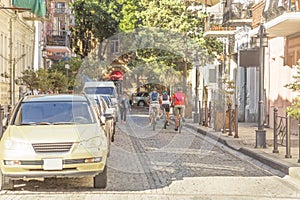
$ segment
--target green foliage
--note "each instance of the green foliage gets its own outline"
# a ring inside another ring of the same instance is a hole
[[[61,73],[57,71],[53,71],[55,72],[49,73],[50,85],[51,91],[55,91],[59,93],[63,93],[65,92],[67,88],[66,89],[67,83],[67,77]]]
[[[295,98],[294,98],[291,106],[287,107],[286,112],[287,112],[289,116],[291,116],[296,119],[299,119],[300,115],[300,98],[299,96]],[[292,77],[294,78],[294,82],[290,83],[285,85],[285,87],[293,91],[294,92],[299,92],[300,90],[300,66],[297,66],[297,75]]]
[[[123,46],[127,46],[126,42],[135,42],[137,48],[124,51],[123,54],[128,54],[128,56],[121,55],[121,57],[129,57],[134,54],[134,59],[139,63],[145,63],[145,66],[159,66],[159,70],[151,70],[159,78],[163,70],[172,68],[173,72],[179,72],[186,78],[188,70],[194,65],[195,51],[200,51],[206,48],[209,55],[213,52],[222,53],[222,44],[214,39],[207,39],[203,37],[204,24],[206,16],[205,12],[192,10],[190,6],[200,6],[200,2],[169,0],[106,0],[102,1],[98,0],[77,0],[72,3],[72,7],[74,11],[76,27],[73,32],[75,52],[83,57],[87,55],[90,50],[89,41],[92,37],[96,37],[100,44],[98,48],[98,59],[102,60],[102,53],[99,51],[104,51],[106,47],[102,42],[106,39],[121,31],[132,33],[137,39],[129,37]],[[101,72],[90,65],[85,67],[82,71],[92,78],[97,78]],[[138,66],[136,62],[128,61],[128,67],[132,69]],[[91,64],[100,67],[101,63]]]
[[[36,71],[36,72],[32,70],[26,70],[22,72],[22,76],[18,77],[18,81],[29,87],[30,90],[36,89],[43,93],[50,91],[62,93],[66,91],[67,82],[66,80],[66,76],[64,75],[60,72],[56,70],[48,71],[42,68]]]
[[[67,74],[67,70],[65,67],[66,62],[63,61],[53,64],[50,69],[49,67],[49,72],[52,73],[58,72],[62,74],[66,77],[68,88],[73,88],[75,81],[77,77],[78,72],[83,62],[83,60],[79,57],[72,57],[70,61],[70,68],[68,71],[68,77]]]
[[[138,3],[140,1],[136,0],[119,0],[119,3],[122,4],[122,8],[120,12],[121,14],[120,22],[119,26],[120,30],[125,32],[134,30],[134,29],[138,27],[139,21],[139,19],[137,15],[136,16],[136,12],[140,12],[138,11],[141,10]]]
[[[140,44],[137,46],[144,47],[150,46],[150,48],[137,49],[136,53],[136,57],[141,60],[158,62],[162,66],[172,66],[175,70],[180,71],[184,74],[186,70],[192,69],[193,60],[187,60],[187,59],[196,56],[194,55],[195,50],[207,49],[210,54],[214,51],[218,53],[222,53],[222,44],[216,40],[203,38],[204,22],[206,17],[205,13],[192,11],[190,8],[191,3],[187,3],[183,1],[165,0],[156,1],[154,0],[120,0],[120,2],[124,3],[122,9],[122,18],[120,21],[120,29],[124,31],[134,31],[139,36]],[[147,31],[132,30],[138,28],[136,27],[145,29]],[[193,6],[201,5],[201,4],[193,1]],[[162,44],[166,47],[162,49],[158,44]]]
[[[291,116],[295,119],[299,119],[300,117],[300,98],[298,97],[297,97],[293,99],[292,104],[292,105],[286,108],[286,112],[287,112],[289,116]]]
[[[72,43],[76,53],[83,57],[87,56],[91,49],[91,40],[93,37],[97,38],[99,42],[103,42],[107,38],[115,34],[118,30],[120,15],[121,5],[115,0],[103,0],[99,1],[93,0],[77,0],[70,4],[75,14],[75,20],[76,26],[72,32]]]
[[[223,92],[225,96],[226,100],[226,104],[227,106],[231,106],[233,103],[233,96],[235,92],[235,88],[236,88],[234,81],[230,80],[227,78],[226,77],[223,81],[224,87]]]

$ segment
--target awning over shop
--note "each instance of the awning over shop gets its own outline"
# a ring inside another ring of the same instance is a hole
[[[111,78],[109,79],[114,81],[117,80],[123,80],[123,73],[121,72],[122,71],[116,70],[112,72],[109,77]]]
[[[47,45],[46,50],[54,53],[64,53],[68,52],[68,53],[72,51],[67,47],[59,46],[48,46]]]

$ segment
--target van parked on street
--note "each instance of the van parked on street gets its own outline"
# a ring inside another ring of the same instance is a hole
[[[116,114],[117,115],[115,116],[119,116],[118,99],[118,95],[116,87],[113,81],[102,81],[98,82],[94,81],[96,82],[87,82],[84,84],[83,91],[86,94],[90,97],[94,99],[97,99],[97,96],[100,95],[109,95],[113,104]],[[118,117],[116,119],[116,121],[118,121]]]

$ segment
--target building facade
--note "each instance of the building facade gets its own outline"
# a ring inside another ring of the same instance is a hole
[[[22,17],[22,13],[28,11],[11,7],[11,1],[7,0],[0,0],[0,25],[1,23],[0,32],[0,105],[14,105],[19,99],[19,89],[21,83],[17,81],[17,78],[21,76],[21,72],[27,69],[33,69],[34,61],[35,28],[33,20],[26,20]]]
[[[260,88],[259,83],[260,68],[263,62],[263,120],[265,126],[273,127],[274,118],[273,120],[274,108],[279,108],[279,115],[285,116],[285,111],[287,107],[291,105],[292,101],[296,94],[284,86],[294,81],[293,76],[296,75],[296,68],[300,63],[300,4],[299,0],[295,0],[282,1],[278,0],[260,1],[239,1],[228,0],[224,2],[218,2],[224,7],[222,20],[219,24],[220,28],[216,29],[217,25],[209,21],[210,28],[205,30],[204,36],[209,37],[215,37],[220,40],[225,34],[229,40],[223,42],[226,48],[224,65],[224,71],[219,75],[230,77],[235,83],[236,88],[234,97],[239,109],[238,116],[239,122],[258,122],[259,113],[259,106],[258,105]],[[264,47],[264,53],[260,56],[259,48],[253,42],[254,37],[260,37],[260,28],[264,26],[268,38],[267,47]],[[234,37],[229,37],[228,28],[234,27]],[[297,122],[292,122],[292,129],[297,129]],[[210,12],[208,16],[216,16],[216,13]],[[224,85],[219,84],[219,89],[224,88]],[[232,43],[234,44],[232,49]]]
[[[72,1],[70,0],[50,0],[46,2],[47,12],[47,16],[48,20],[43,23],[42,34],[42,45],[41,50],[43,55],[44,69],[51,67],[52,63],[56,63],[60,61],[65,61],[67,64],[72,56],[71,51],[71,34],[70,27],[74,25],[74,18],[72,14],[72,11],[69,5]],[[68,65],[65,66],[68,68]]]

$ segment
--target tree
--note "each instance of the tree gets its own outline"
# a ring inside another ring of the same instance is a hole
[[[67,77],[61,73],[57,71],[53,71],[52,73],[49,73],[49,78],[51,81],[50,87],[51,91],[55,92],[53,93],[59,92],[57,93],[62,93],[66,92],[67,86]]]
[[[291,116],[296,119],[299,119],[300,117],[300,94],[299,96],[300,88],[300,66],[297,66],[297,75],[293,76],[294,80],[295,81],[284,86],[287,88],[293,91],[298,93],[297,97],[295,97],[292,101],[292,105],[288,107],[287,106],[286,112],[287,112],[289,116]]]
[[[119,3],[123,5],[121,11],[120,10],[121,16],[119,25],[119,29],[122,31],[126,32],[131,31],[137,28],[140,22],[140,21],[137,15],[136,16],[136,12],[138,12],[142,9],[139,6],[139,0],[119,0]]]
[[[59,72],[65,76],[67,81],[67,84],[68,88],[73,88],[75,83],[75,79],[77,78],[77,75],[81,66],[84,60],[79,57],[72,57],[70,60],[70,69],[68,69],[68,76],[67,74],[67,70],[65,67],[66,62],[64,61],[59,62],[52,65],[48,70],[50,74],[53,73]]]
[[[50,91],[62,93],[66,92],[67,86],[66,76],[60,72],[56,70],[52,71],[49,71],[42,68],[41,68],[36,71],[36,72],[32,70],[26,70],[22,72],[22,76],[18,77],[18,81],[23,84],[27,86],[30,90],[36,89],[43,93]]]
[[[74,11],[76,27],[73,28],[72,33],[72,42],[73,48],[77,54],[83,57],[87,56],[91,50],[91,46],[92,42],[95,38],[101,43],[107,38],[115,34],[118,30],[120,16],[121,5],[115,0],[78,0],[71,3],[71,7]]]
[[[186,77],[186,72],[191,66],[190,61],[187,57],[193,57],[194,50],[200,47],[200,49],[207,49],[208,53],[212,53],[213,50],[220,54],[222,50],[222,44],[216,40],[203,38],[204,23],[206,14],[201,12],[195,12],[190,5],[196,6],[201,4],[196,2],[191,3],[182,1],[166,0],[155,1],[153,0],[144,0],[140,1],[132,0],[128,0],[122,7],[122,18],[120,21],[120,29],[126,31],[132,31],[139,35],[141,39],[140,40],[141,46],[148,46],[144,43],[153,43],[152,40],[161,44],[163,43],[169,45],[168,49],[182,52],[181,55],[176,55],[172,52],[170,52],[160,49],[159,46],[155,48],[139,49],[136,53],[141,59],[144,57],[148,58],[152,56],[157,58],[162,65],[163,60],[165,60],[165,64],[174,66],[176,70],[181,70]],[[160,37],[161,31],[159,33],[155,33],[154,28],[165,31],[164,34],[169,31],[177,34],[175,38],[173,36],[167,37],[164,36]],[[146,29],[146,34],[142,31],[135,29],[138,28]],[[192,39],[194,44],[189,43]],[[140,35],[145,34],[144,38]]]

